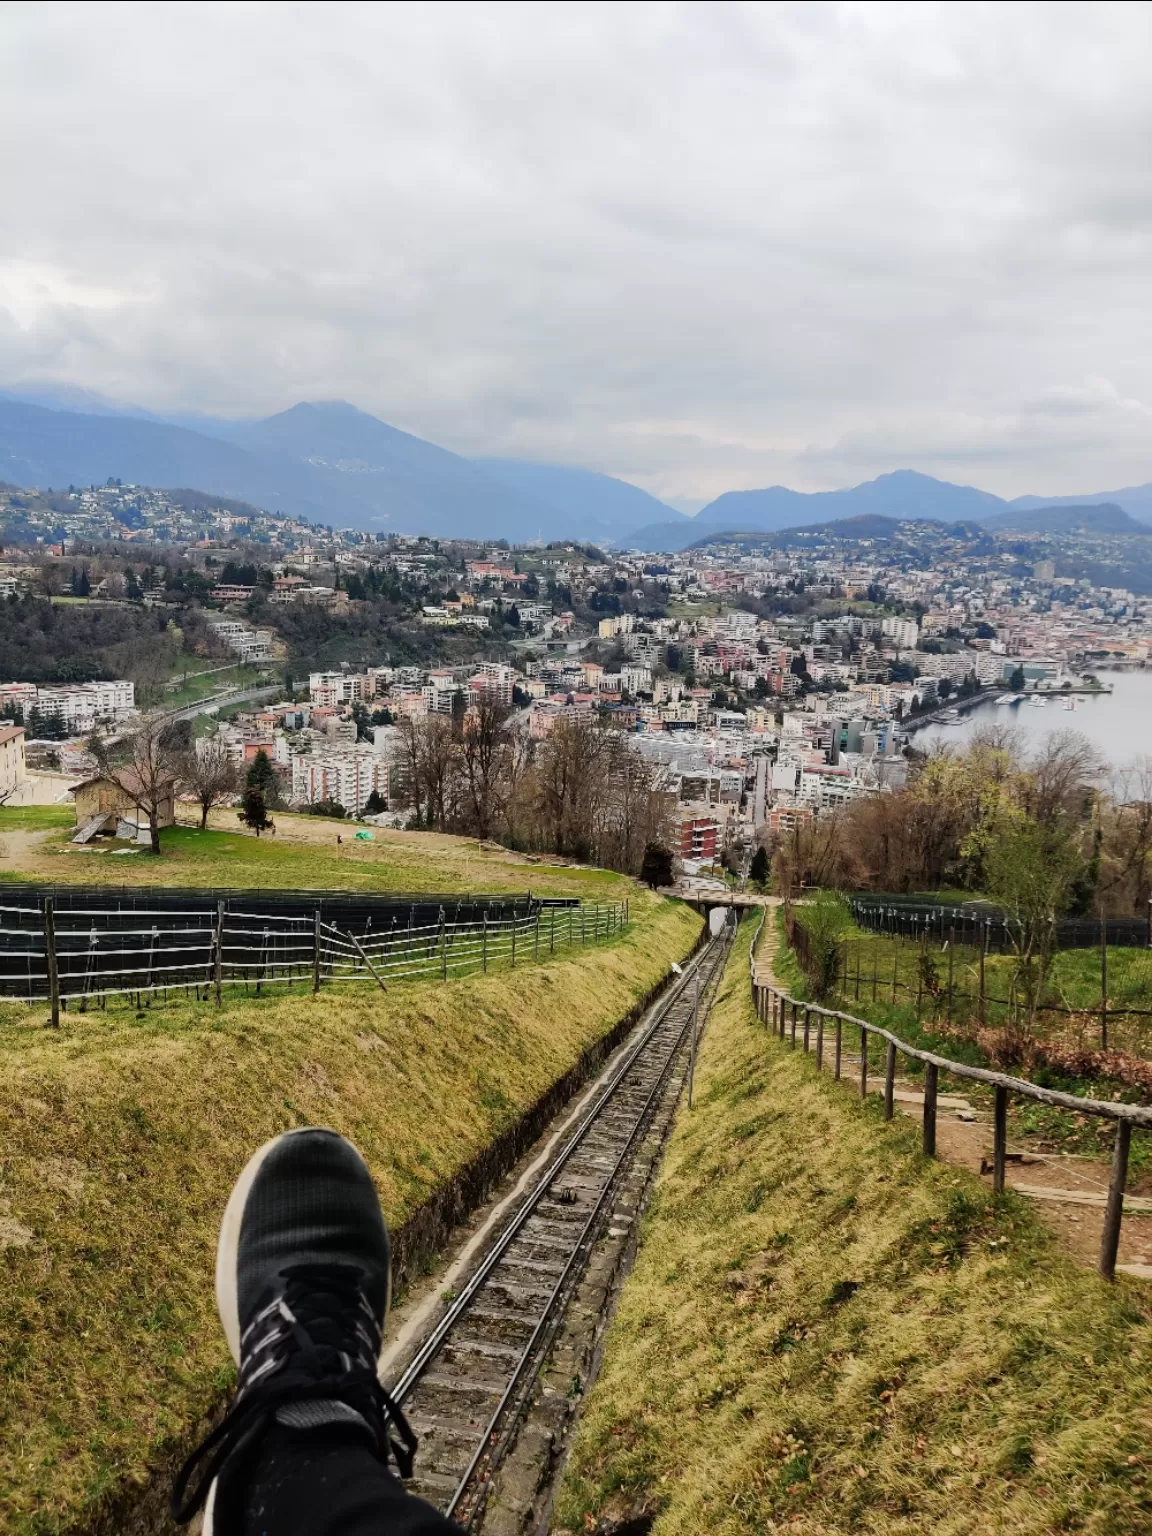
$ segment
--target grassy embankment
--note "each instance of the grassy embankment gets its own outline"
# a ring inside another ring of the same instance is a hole
[[[456,837],[372,828],[372,842],[355,841],[356,824],[275,812],[277,834],[254,837],[239,825],[235,810],[214,811],[208,831],[184,824],[162,830],[160,858],[141,850],[119,853],[103,846],[87,853],[67,841],[76,819],[72,806],[0,809],[0,841],[10,847],[0,866],[0,880],[251,888],[281,888],[440,892],[535,892],[607,901],[621,899],[634,889],[632,882],[607,871],[532,861],[509,851]],[[180,806],[180,817],[195,815],[191,808]]]
[[[0,1008],[0,1532],[26,1535],[84,1529],[95,1513],[178,1449],[225,1390],[232,1371],[214,1316],[212,1273],[215,1231],[229,1187],[252,1149],[283,1128],[315,1122],[331,1124],[357,1141],[374,1172],[389,1223],[397,1227],[523,1115],[690,947],[700,927],[696,914],[630,886],[633,923],[625,934],[593,951],[456,982],[393,985],[385,998],[376,991],[229,1001],[220,1013],[207,1004],[67,1016],[59,1033],[42,1029],[44,1009]],[[418,864],[390,876],[385,862],[353,867],[379,885],[442,884],[453,867],[461,889],[478,871],[470,850],[444,837]],[[237,884],[272,883],[276,867],[242,862],[263,857],[270,844],[240,837]],[[197,858],[181,866],[185,878],[221,883],[222,871]],[[543,872],[511,865],[496,882],[482,861],[480,885],[489,888]],[[318,860],[315,883],[333,884],[328,863]],[[299,867],[289,863],[283,884],[306,883]],[[156,878],[172,879],[166,856]]]
[[[980,1028],[975,1002],[958,996],[962,988],[978,996],[978,954],[958,947],[952,963],[956,994],[952,1024],[948,1022],[947,953],[938,945],[923,948],[908,941],[859,933],[854,927],[848,934],[848,980],[835,1005],[888,1029],[909,1043],[971,1065],[993,1066],[1076,1095],[1148,1103],[1148,1090],[1125,1073],[1121,1058],[1080,1056],[1089,1066],[1069,1067],[1065,1047],[1091,1052],[1099,1041],[1100,970],[1098,950],[1069,950],[1055,956],[1048,995],[1081,1012],[1068,1016],[1040,1012],[1034,1039],[1041,1055],[1032,1063],[993,1061],[981,1043],[990,1039]],[[1021,1100],[1009,1101],[1011,1137],[1037,1151],[1058,1151],[1110,1159],[1114,1136],[1111,1122]],[[1152,1046],[1151,1021],[1121,1011],[1124,1005],[1147,1008],[1152,1002],[1152,967],[1147,950],[1109,946],[1109,1048],[1146,1058]],[[809,997],[808,982],[786,941],[782,912],[778,914],[780,946],[775,964],[779,979],[798,997]],[[1132,1136],[1129,1191],[1140,1189],[1152,1168],[1152,1134],[1137,1129]],[[990,954],[986,960],[986,988],[990,997],[1008,996],[1013,957]],[[943,1075],[940,1090],[960,1092],[974,1102],[990,1109],[993,1093],[970,1082],[950,1081]],[[923,989],[919,967],[924,953],[933,959],[939,991],[933,996]],[[883,1072],[884,1042],[873,1039],[869,1049],[870,1070]],[[993,1030],[1005,1020],[1007,1009],[989,1004],[988,1021]],[[923,1071],[916,1062],[901,1060],[900,1072],[914,1078]],[[863,978],[856,996],[856,943],[864,978],[877,977],[876,987]]]
[[[653,1536],[762,1536],[766,1533],[960,1533],[1136,1532],[1152,1525],[1148,1446],[1152,1429],[1152,1318],[1138,1289],[1122,1280],[1111,1286],[1064,1257],[1020,1197],[994,1197],[975,1177],[921,1157],[914,1123],[883,1124],[877,1103],[864,1104],[756,1025],[747,986],[748,919],[736,943],[700,1052],[696,1110],[679,1114],[637,1257],[608,1340],[603,1371],[590,1393],[553,1527],[584,1533],[604,1517],[651,1513]]]
[[[184,673],[184,668],[174,669],[174,674],[157,704],[165,710],[181,708],[200,701],[227,688],[243,689],[257,686],[265,681],[275,681],[269,676],[269,668],[240,663],[224,668],[217,663],[201,665]]]

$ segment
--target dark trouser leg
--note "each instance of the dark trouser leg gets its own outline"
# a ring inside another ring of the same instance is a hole
[[[235,1536],[459,1536],[460,1528],[425,1502],[407,1493],[399,1480],[384,1466],[361,1436],[341,1430],[300,1432],[278,1427],[269,1432],[254,1466],[245,1474],[246,1496],[236,1502],[243,1507],[243,1522]],[[234,1536],[218,1522],[216,1536]]]

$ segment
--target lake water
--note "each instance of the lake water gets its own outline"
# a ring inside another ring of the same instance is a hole
[[[1027,703],[999,707],[993,702],[983,703],[953,724],[934,724],[914,733],[911,740],[922,751],[933,743],[962,746],[979,726],[990,724],[1009,725],[1019,730],[1028,743],[1058,730],[1076,730],[1089,739],[1111,767],[1125,767],[1141,756],[1152,758],[1152,670],[1100,670],[1095,673],[1102,683],[1111,685],[1114,691],[1109,695],[1075,696],[1077,708],[1065,711],[1058,697],[1051,698],[1044,708]]]

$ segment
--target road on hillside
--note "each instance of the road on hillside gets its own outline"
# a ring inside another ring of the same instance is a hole
[[[168,717],[173,721],[192,719],[199,715],[221,707],[276,694],[282,690],[280,683],[260,685],[237,691],[226,691],[216,695],[209,696],[197,702],[172,711]]]

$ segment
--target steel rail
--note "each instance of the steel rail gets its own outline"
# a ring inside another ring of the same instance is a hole
[[[522,1396],[496,1447],[490,1444],[518,1387],[530,1388],[560,1324],[569,1300],[569,1284],[599,1234],[605,1209],[616,1196],[622,1175],[628,1170],[637,1141],[646,1131],[693,1022],[690,1013],[668,1052],[657,1079],[636,1118],[631,1131],[551,1293],[540,1318],[524,1348],[512,1378],[481,1437],[471,1461],[445,1511],[451,1517],[457,1514],[482,1463],[487,1463],[488,1480],[482,1483],[463,1524],[470,1531],[483,1507],[493,1471],[499,1466],[517,1429],[525,1406],[526,1392]],[[702,1002],[718,974],[719,966],[714,966],[703,987]]]
[[[627,1050],[563,1147],[537,1180],[536,1185],[407,1367],[391,1392],[397,1403],[404,1404],[464,1319],[505,1256],[548,1196],[558,1176],[601,1123],[616,1094],[668,1024],[675,1006],[688,998],[688,989],[697,974],[707,970],[704,992],[718,976],[728,937],[727,927],[701,949],[660,1004],[639,1039]],[[452,1515],[464,1501],[482,1463],[492,1472],[501,1459],[520,1416],[515,1413],[498,1446],[491,1445],[517,1391],[533,1382],[545,1353],[540,1347],[550,1328],[560,1325],[566,1303],[566,1295],[633,1154],[637,1141],[647,1128],[691,1027],[691,1010],[669,1045],[652,1087],[632,1119],[631,1127],[588,1217],[572,1241],[567,1260],[518,1359],[504,1393],[479,1437],[476,1449],[446,1509]],[[484,1501],[479,1498],[466,1522],[470,1528]]]

